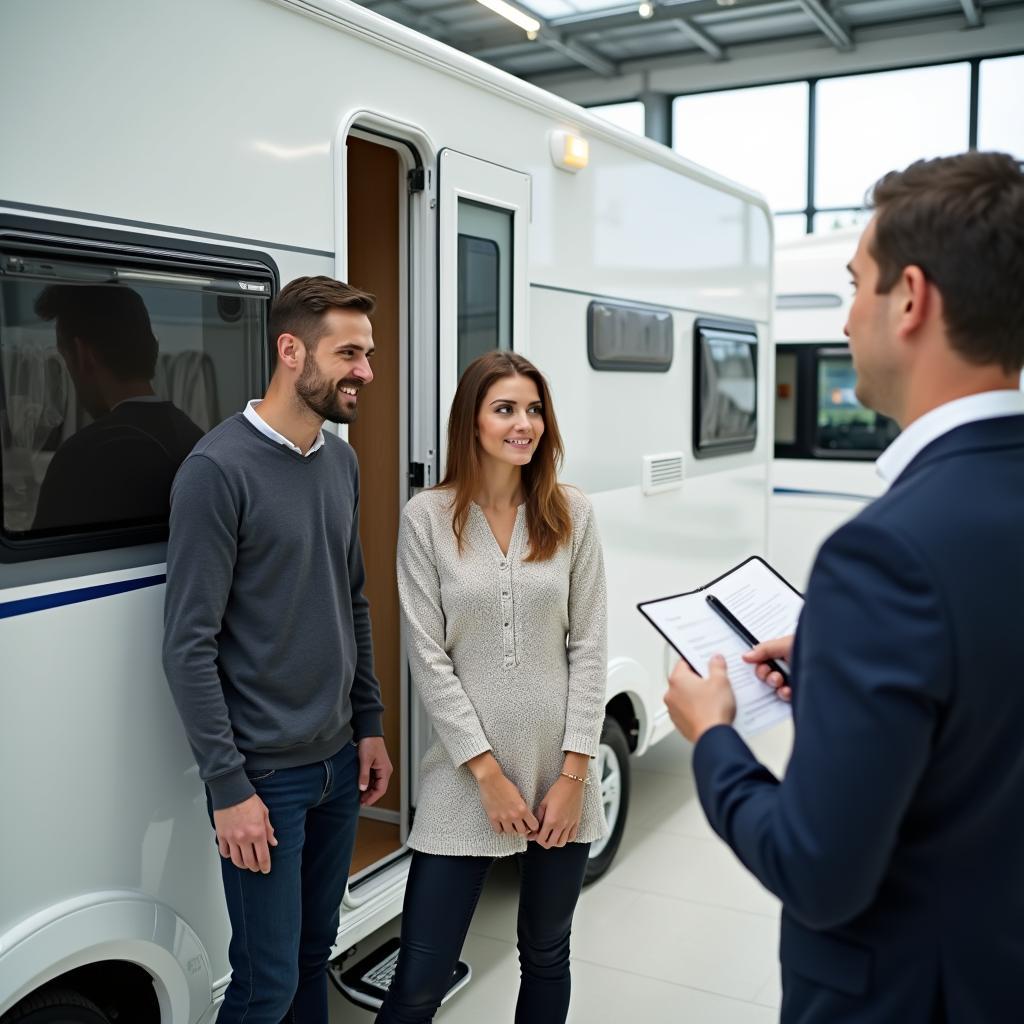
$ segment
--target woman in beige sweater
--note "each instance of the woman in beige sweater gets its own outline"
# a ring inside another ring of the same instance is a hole
[[[487,871],[495,858],[523,852],[518,929],[521,983],[515,1018],[516,1024],[564,1024],[570,999],[569,935],[591,843],[606,832],[598,782],[588,777],[603,722],[606,679],[606,592],[601,548],[590,505],[583,493],[556,482],[562,444],[546,382],[531,362],[511,352],[492,352],[471,363],[459,383],[450,416],[446,476],[437,488],[417,494],[404,509],[398,552],[399,588],[413,678],[437,735],[423,760],[416,816],[409,842],[414,851],[403,911],[402,940],[396,975],[377,1021],[381,1024],[418,1024],[432,1020],[457,962]]]

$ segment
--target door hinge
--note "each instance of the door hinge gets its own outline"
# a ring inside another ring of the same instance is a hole
[[[408,478],[410,486],[420,488],[425,486],[425,464],[420,462],[413,462],[409,464]]]
[[[418,167],[410,170],[407,176],[409,193],[415,193],[424,191],[426,184],[426,171],[424,167]]]

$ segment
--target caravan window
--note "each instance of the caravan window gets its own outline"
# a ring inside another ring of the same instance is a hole
[[[204,433],[260,392],[264,381],[266,314],[273,285],[271,276],[244,276],[175,265],[172,260],[144,261],[131,253],[50,248],[38,239],[0,237],[0,471],[3,486],[2,531],[4,557],[53,555],[53,542],[74,537],[80,551],[154,539],[166,527],[169,487],[179,464]]]
[[[513,215],[511,211],[467,200],[459,200],[458,220],[457,328],[458,370],[460,375],[473,360],[488,351],[511,348],[512,328],[512,249]]]
[[[757,336],[753,327],[727,325],[709,321],[698,321],[695,326],[695,352],[694,452],[699,457],[754,449],[756,441],[757,419],[756,367],[757,357]]]
[[[861,405],[855,395],[856,375],[849,352],[818,352],[817,395],[817,419],[815,427],[814,448],[823,453],[855,453],[877,455],[885,449],[899,431],[895,422]]]
[[[812,343],[780,344],[776,350],[776,410],[775,457],[790,459],[870,460],[876,458],[898,434],[899,430],[895,421],[862,406],[855,395],[856,376],[848,346],[843,345]]]
[[[671,311],[639,307],[605,301],[591,301],[588,307],[587,341],[589,363],[596,370],[619,371],[665,372],[670,368],[673,357],[673,321]]]

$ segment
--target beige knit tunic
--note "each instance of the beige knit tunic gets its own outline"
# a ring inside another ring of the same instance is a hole
[[[460,556],[452,526],[451,491],[423,491],[407,503],[403,513],[398,548],[398,583],[412,677],[437,735],[422,761],[417,809],[408,845],[422,852],[452,855],[506,856],[526,850],[527,840],[519,835],[495,834],[480,801],[478,785],[464,762],[489,749],[534,812],[562,769],[565,750],[596,755],[604,715],[607,653],[606,588],[600,543],[589,500],[575,488],[565,487],[573,519],[572,540],[545,562],[524,562],[530,548],[524,506],[519,507],[507,555],[503,554],[480,507],[470,507]],[[577,843],[599,839],[606,831],[597,778],[586,787]]]

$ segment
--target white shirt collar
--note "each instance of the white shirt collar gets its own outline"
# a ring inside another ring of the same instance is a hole
[[[323,429],[319,431],[316,439],[308,451],[304,454],[300,447],[271,427],[256,411],[256,406],[260,404],[261,399],[249,400],[243,412],[244,417],[259,431],[272,440],[287,447],[305,457],[309,457],[325,444]]]
[[[1007,389],[979,393],[948,402],[928,412],[909,425],[890,445],[875,462],[876,472],[889,486],[896,480],[919,453],[932,442],[953,429],[971,422],[1014,415],[1024,415],[1024,391]]]

